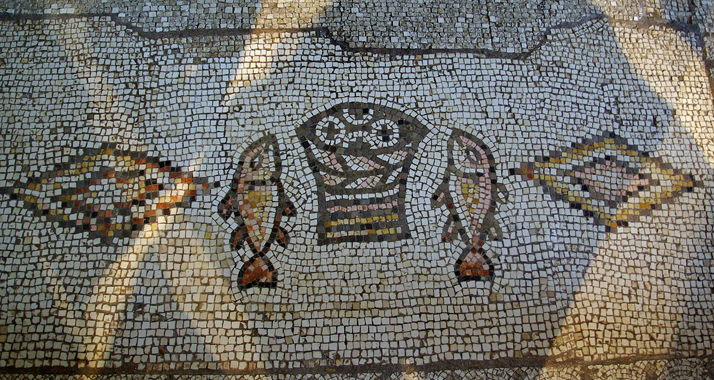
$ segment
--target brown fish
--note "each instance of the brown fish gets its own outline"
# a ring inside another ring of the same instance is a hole
[[[468,245],[455,264],[455,272],[459,281],[484,280],[492,278],[494,271],[493,264],[481,248],[486,240],[500,239],[501,231],[494,217],[497,187],[494,159],[488,147],[474,135],[455,129],[448,141],[448,163],[443,181],[432,198],[434,207],[446,206],[451,214],[442,234],[444,240],[452,239],[457,235]]]
[[[242,155],[238,164],[239,168],[234,175],[231,188],[218,206],[219,213],[225,220],[233,216],[240,226],[231,234],[231,245],[237,250],[247,244],[253,255],[243,266],[239,274],[239,285],[247,288],[252,286],[273,287],[277,282],[277,272],[267,256],[273,242],[285,247],[289,236],[280,225],[283,217],[294,215],[294,206],[286,197],[280,177],[282,167],[278,147],[277,140],[274,135],[266,135],[249,146]]]

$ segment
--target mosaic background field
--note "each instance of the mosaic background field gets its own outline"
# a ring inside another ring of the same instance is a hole
[[[714,230],[714,122],[710,55],[711,3],[459,2],[408,5],[398,2],[121,2],[51,3],[5,1],[0,9],[0,129],[0,252],[0,370],[5,378],[165,376],[267,379],[476,379],[713,378]]]

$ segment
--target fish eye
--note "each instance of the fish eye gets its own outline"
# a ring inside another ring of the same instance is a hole
[[[481,166],[482,164],[482,158],[480,154],[476,150],[472,149],[467,149],[466,151],[466,155],[471,164],[475,166]]]
[[[486,174],[486,169],[487,165],[484,163],[483,158],[480,152],[479,152],[474,149],[466,149],[466,155],[468,160],[467,171],[468,173],[475,174],[480,177]]]
[[[456,168],[462,171],[466,175],[474,175],[478,177],[482,177],[485,176],[488,169],[488,163],[485,159],[485,153],[478,148],[466,147],[461,145],[457,145],[454,150],[453,154],[455,159],[454,161]]]
[[[251,159],[248,164],[250,169],[254,169],[253,170],[262,168],[264,163],[264,155],[262,154],[258,154],[251,158]]]

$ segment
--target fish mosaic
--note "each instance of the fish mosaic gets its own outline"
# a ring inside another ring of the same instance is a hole
[[[274,287],[278,280],[278,274],[269,257],[271,247],[274,243],[284,247],[288,244],[288,234],[282,226],[283,218],[295,215],[295,208],[292,202],[287,199],[280,177],[282,166],[277,140],[274,135],[266,135],[247,147],[241,156],[229,190],[218,206],[218,212],[225,219],[233,218],[239,226],[231,234],[230,244],[236,250],[240,250],[245,244],[253,256],[241,267],[238,277],[238,286],[245,288],[254,286],[263,287]]]
[[[0,15],[0,203],[0,372],[5,380],[122,380],[166,376],[164,380],[409,379],[714,379],[714,101],[712,69],[712,1],[671,2],[509,1],[344,2],[326,1],[49,1],[6,1]]]
[[[447,142],[447,166],[443,180],[432,198],[434,208],[446,207],[450,213],[442,234],[443,240],[461,239],[468,246],[455,262],[455,273],[459,281],[490,280],[494,275],[494,265],[483,248],[486,241],[500,239],[502,232],[494,216],[499,187],[497,183],[494,158],[490,150],[482,141],[471,134],[460,130],[454,130]]]

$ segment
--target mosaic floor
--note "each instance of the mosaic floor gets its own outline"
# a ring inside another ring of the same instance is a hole
[[[0,304],[0,380],[276,379],[714,379],[714,91],[710,42],[714,23],[711,2],[503,2],[431,2],[239,0],[221,2],[165,0],[157,2],[52,2],[0,1]]]

